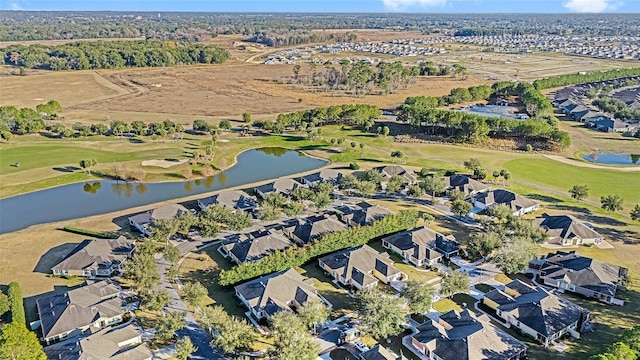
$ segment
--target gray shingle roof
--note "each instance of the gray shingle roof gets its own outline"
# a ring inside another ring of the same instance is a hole
[[[323,215],[315,215],[306,218],[300,222],[291,227],[285,228],[285,232],[291,235],[295,239],[303,243],[306,243],[314,240],[324,234],[342,230],[346,228],[345,224],[337,220],[337,218],[333,216]]]
[[[510,207],[515,212],[523,208],[528,208],[537,205],[538,203],[524,196],[502,189],[497,189],[489,192],[477,194],[475,200],[480,202],[488,206],[495,204],[504,204]]]
[[[339,210],[343,211],[342,217],[343,221],[349,221],[362,226],[370,224],[374,221],[379,220],[394,213],[389,210],[379,205],[375,205],[365,202],[359,202],[355,208],[345,207],[340,208]]]
[[[384,180],[388,180],[393,176],[398,176],[402,177],[405,182],[412,183],[416,181],[417,177],[414,171],[405,167],[396,165],[390,165],[388,166],[378,167],[374,169],[382,174]]]
[[[557,279],[561,279],[570,284],[613,296],[615,296],[618,281],[626,274],[626,269],[619,266],[582,256],[574,252],[559,252],[552,254],[548,254],[540,270],[542,276]]]
[[[233,210],[238,209],[245,210],[257,207],[257,202],[256,198],[249,195],[245,192],[240,190],[235,190],[233,191],[228,191],[217,194],[210,197],[198,200],[199,204],[205,207],[212,205],[220,205],[228,209]]]
[[[526,350],[526,345],[492,325],[485,314],[477,317],[468,310],[458,313],[453,310],[442,315],[437,323],[431,319],[418,327],[419,332],[413,335],[414,339],[425,345],[440,358],[444,360],[506,360]]]
[[[59,263],[52,268],[54,270],[80,271],[86,269],[94,270],[101,266],[105,266],[109,267],[113,264],[119,264],[123,262],[133,250],[135,241],[127,239],[123,236],[116,239],[97,239],[99,240],[86,239],[75,248]]]
[[[552,216],[547,214],[543,214],[542,217],[536,219],[535,222],[546,230],[549,235],[550,239],[556,238],[559,239],[571,239],[575,237],[578,237],[582,239],[592,239],[603,238],[603,236],[574,217],[570,215],[566,215]]]
[[[340,275],[346,279],[353,279],[360,284],[364,284],[367,279],[374,282],[372,274],[374,270],[378,270],[383,276],[390,277],[402,272],[392,264],[393,262],[385,252],[379,253],[368,245],[349,249],[342,251],[321,258],[318,260],[330,268],[340,273]],[[370,279],[366,276],[372,277]]]
[[[141,335],[140,331],[132,324],[111,328],[105,328],[87,337],[73,341],[56,344],[44,348],[45,353],[49,359],[70,360],[88,360],[101,359],[124,360],[141,360],[150,359],[152,355],[151,351],[145,343],[136,343],[132,345],[119,346],[121,343],[130,341]]]
[[[569,301],[551,293],[539,286],[535,287],[526,284],[517,279],[504,286],[516,292],[517,296],[512,296],[496,288],[486,295],[491,299],[498,298],[498,295],[491,293],[499,293],[501,297],[506,298],[497,308],[502,311],[511,313],[518,321],[546,337],[548,337],[568,327],[582,318],[583,314],[588,313],[585,309]]]
[[[235,287],[236,292],[240,294],[246,299],[250,306],[258,312],[264,311],[270,314],[289,308],[289,303],[294,300],[313,301],[321,301],[312,280],[303,276],[293,269],[268,275],[239,285]]]
[[[392,354],[388,349],[378,344],[374,347],[367,351],[360,354],[361,360],[397,360],[401,358],[396,355]]]
[[[37,305],[43,336],[47,338],[89,325],[102,317],[109,318],[114,317],[122,313],[122,303],[118,296],[121,290],[110,281],[101,281],[94,283],[88,283],[84,286],[65,293],[37,299]]]
[[[447,255],[460,249],[460,245],[452,236],[447,237],[428,228],[421,227],[401,232],[385,238],[383,240],[404,251],[413,249],[413,256],[419,260],[439,257],[433,252],[437,252],[441,255]]]
[[[342,177],[342,173],[336,170],[332,169],[324,169],[320,171],[312,174],[301,177],[305,180],[311,183],[324,182],[328,182],[334,184],[338,182]]]
[[[280,232],[276,230],[266,231],[261,233],[256,237],[234,242],[227,247],[240,262],[257,260],[275,251],[283,250],[293,245],[291,241]]]
[[[256,187],[256,191],[266,194],[274,192],[284,194],[282,195],[287,195],[296,188],[301,186],[303,187],[307,187],[307,185],[302,184],[292,179],[287,178],[285,179],[280,179],[273,182]]]
[[[171,204],[165,206],[154,209],[155,210],[148,211],[129,217],[129,221],[136,223],[141,226],[149,225],[155,220],[164,220],[176,218],[178,216],[183,213],[190,212],[183,205],[177,204]]]
[[[465,175],[454,175],[445,177],[445,181],[447,190],[451,190],[455,189],[460,191],[467,196],[473,193],[478,192],[485,191],[489,190],[489,186],[479,181],[472,179]]]

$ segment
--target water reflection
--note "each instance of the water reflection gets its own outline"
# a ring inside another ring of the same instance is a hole
[[[134,187],[132,183],[126,182],[117,181],[116,183],[112,184],[112,188],[114,193],[118,196],[122,196],[123,195],[127,197],[127,198],[131,197],[133,193]]]
[[[185,191],[189,193],[193,192],[194,188],[194,184],[191,181],[187,181],[184,183],[184,187]]]
[[[148,186],[144,183],[140,183],[136,185],[135,189],[137,194],[143,195],[147,192],[148,188]]]
[[[96,194],[96,192],[100,189],[102,185],[101,183],[96,181],[97,182],[89,183],[85,183],[83,187],[83,190],[88,193],[92,194]]]

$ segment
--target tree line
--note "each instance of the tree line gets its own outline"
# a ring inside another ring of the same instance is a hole
[[[588,360],[637,360],[640,356],[640,326],[634,326],[633,328],[626,330],[618,341],[611,345],[604,351],[598,354],[590,356]]]
[[[370,226],[353,227],[343,230],[326,234],[315,241],[300,247],[292,247],[283,251],[277,251],[263,258],[258,262],[246,262],[235,266],[228,270],[221,271],[219,278],[220,285],[225,286],[231,285],[260,276],[288,269],[292,267],[301,265],[316,257],[351,247],[365,244],[378,237],[399,231],[415,227],[418,215],[415,210],[406,210],[394,215],[387,216],[379,220],[374,221]]]
[[[295,65],[293,69],[293,77],[288,79],[289,83],[316,87],[326,91],[339,90],[352,91],[355,96],[366,94],[387,94],[396,92],[399,88],[405,88],[411,83],[415,81],[415,77],[423,75],[439,76],[450,75],[453,70],[453,75],[466,74],[466,69],[458,64],[454,64],[453,68],[448,66],[437,66],[431,62],[424,62],[416,66],[405,67],[400,61],[390,62],[381,62],[375,65],[371,63],[362,61],[352,61],[344,59],[338,63],[339,67],[331,61],[327,61],[322,64],[325,70],[317,71],[318,64],[313,60],[309,63],[310,74],[301,77],[301,65]]]
[[[345,104],[299,111],[290,113],[282,113],[278,115],[275,122],[267,121],[254,124],[266,130],[276,133],[281,133],[290,128],[294,128],[298,130],[311,129],[317,126],[321,126],[327,124],[341,124],[354,126],[358,126],[366,130],[370,129],[376,121],[374,120],[382,115],[382,111],[376,106],[364,104]]]
[[[635,68],[617,69],[587,73],[582,73],[562,75],[535,80],[533,84],[536,89],[541,90],[549,88],[559,87],[589,82],[596,82],[640,75],[640,67],[633,67]]]
[[[222,63],[230,58],[228,51],[218,47],[180,41],[82,41],[61,45],[51,45],[35,44],[27,46],[16,44],[1,50],[5,53],[5,64],[27,68],[53,70],[110,69],[129,67],[157,67],[188,64],[209,64]]]
[[[341,33],[316,32],[307,30],[297,29],[279,28],[281,29],[266,29],[255,32],[247,41],[265,44],[265,45],[273,47],[278,47],[320,42],[352,42],[357,39],[357,35],[351,32]]]

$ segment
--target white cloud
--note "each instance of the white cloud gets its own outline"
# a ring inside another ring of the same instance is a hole
[[[17,3],[16,2],[12,2],[10,5],[10,9],[13,10],[23,10],[23,8]]]
[[[622,5],[622,2],[615,2],[612,0],[570,0],[562,5],[572,12],[587,13],[598,13],[603,12],[609,10],[614,10],[618,8]]]
[[[435,7],[439,6],[442,7],[446,5],[449,0],[382,0],[384,7],[389,10],[396,11],[400,11],[410,7],[416,6],[421,7]]]

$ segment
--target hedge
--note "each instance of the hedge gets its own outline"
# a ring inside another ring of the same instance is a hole
[[[611,80],[614,79],[640,75],[640,67],[634,67],[636,68],[616,69],[606,71],[594,72],[583,74],[582,73],[562,75],[539,79],[533,82],[534,87],[539,90],[556,87],[571,85],[588,82]]]
[[[404,210],[397,214],[388,216],[374,222],[368,226],[353,227],[323,235],[317,240],[301,247],[293,247],[273,253],[256,262],[246,262],[226,270],[221,271],[218,283],[223,286],[233,285],[243,281],[255,278],[264,275],[302,265],[312,259],[330,253],[348,248],[365,244],[376,238],[403,230],[415,227],[418,217],[418,212],[414,210]]]
[[[62,229],[65,231],[77,234],[90,236],[93,237],[104,239],[116,239],[120,236],[119,235],[109,232],[101,232],[78,228],[67,226],[66,226]]]
[[[11,322],[17,323],[25,325],[26,324],[26,320],[22,294],[20,286],[17,282],[11,282],[8,286],[7,296],[8,296],[10,307]]]

